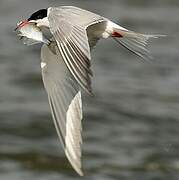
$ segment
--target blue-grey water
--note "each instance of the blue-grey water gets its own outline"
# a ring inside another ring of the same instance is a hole
[[[97,0],[78,0],[74,1],[68,0],[1,0],[0,5],[0,180],[60,180],[81,179],[70,166],[64,154],[57,137],[50,114],[47,98],[41,79],[39,46],[27,47],[20,42],[13,31],[17,21],[27,18],[32,12],[44,7],[66,5],[75,5],[93,11],[109,18],[129,29],[143,33],[168,34],[168,38],[162,38],[151,42],[150,50],[155,58],[152,62],[143,61],[116,44],[113,40],[102,40],[93,51],[92,58],[92,64],[95,76],[93,80],[93,88],[95,97],[90,97],[84,93],[83,98],[84,111],[83,126],[83,167],[85,175],[83,179],[90,180],[179,180],[179,174],[179,0],[158,0],[154,1],[134,0]]]

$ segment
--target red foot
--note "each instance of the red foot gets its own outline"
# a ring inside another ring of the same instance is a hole
[[[120,37],[118,38],[123,37],[120,33],[116,32],[113,32],[112,35],[112,37]]]

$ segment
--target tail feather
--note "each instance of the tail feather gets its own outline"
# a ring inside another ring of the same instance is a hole
[[[115,33],[117,33],[121,35],[121,38],[113,36],[112,37],[120,44],[126,48],[130,51],[143,59],[148,60],[154,59],[153,58],[150,52],[147,48],[148,42],[150,38],[156,38],[166,36],[164,35],[148,35],[132,32],[134,31],[122,31],[118,29],[115,29]]]

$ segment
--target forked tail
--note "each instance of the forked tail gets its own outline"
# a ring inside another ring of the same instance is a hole
[[[136,33],[132,31],[117,29],[119,28],[114,28],[114,33],[113,31],[112,37],[120,44],[138,56],[146,60],[150,60],[153,59],[153,58],[149,50],[147,49],[148,41],[151,38],[165,37],[165,35],[148,35],[144,34]]]

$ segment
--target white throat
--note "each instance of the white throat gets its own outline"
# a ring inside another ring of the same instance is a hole
[[[43,27],[41,26],[48,27],[49,27],[49,22],[47,17],[45,17],[45,18],[37,20],[36,19],[37,27]]]

